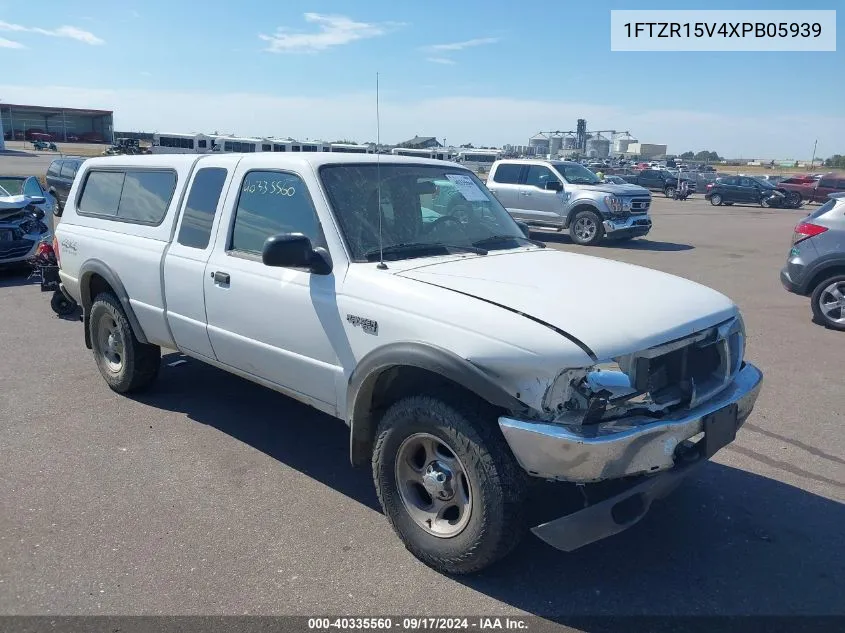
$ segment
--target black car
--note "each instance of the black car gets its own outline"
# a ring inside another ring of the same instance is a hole
[[[80,157],[65,157],[65,158],[54,160],[50,165],[46,174],[46,180],[48,191],[56,198],[59,208],[63,208],[66,201],[75,176],[79,168],[85,159]]]
[[[772,184],[764,180],[748,176],[729,176],[716,179],[714,183],[708,186],[705,196],[714,206],[731,205],[735,203],[765,206],[796,208],[801,204],[800,197],[780,190]]]
[[[623,179],[632,184],[636,184],[651,190],[655,190],[662,191],[666,197],[673,197],[678,186],[679,182],[677,174],[665,169],[645,169],[633,175],[622,175]],[[688,189],[690,193],[695,193],[696,189],[696,181],[685,176],[681,176],[681,180],[687,182]]]

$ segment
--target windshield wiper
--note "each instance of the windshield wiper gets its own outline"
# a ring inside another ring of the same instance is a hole
[[[543,242],[522,236],[514,235],[493,235],[473,242],[473,246],[480,247],[485,247],[506,242],[520,240],[544,248],[547,246]]]
[[[468,252],[483,255],[487,255],[487,250],[476,246],[447,244],[439,243],[411,242],[386,246],[381,249],[376,248],[365,253],[364,256],[369,262],[379,258],[380,254],[386,255],[391,254],[413,253],[419,251],[439,250],[448,252],[452,251],[461,252]]]

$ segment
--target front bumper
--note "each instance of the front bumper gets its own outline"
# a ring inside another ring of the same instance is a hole
[[[16,242],[4,242],[7,246],[4,248],[0,247],[0,265],[11,265],[26,262],[34,257],[40,242],[47,238],[32,241],[34,242],[27,250],[25,247],[15,246]]]
[[[499,424],[506,440],[520,465],[531,475],[542,478],[583,483],[615,479],[635,475],[660,472],[675,467],[676,449],[684,442],[704,431],[704,418],[733,404],[737,405],[737,428],[741,426],[752,410],[762,384],[762,373],[752,364],[744,364],[734,379],[723,391],[692,409],[669,415],[656,421],[643,423],[623,430],[599,424],[581,427],[574,427],[503,417],[499,417]]]
[[[650,508],[652,502],[668,495],[688,476],[707,460],[703,458],[698,457],[677,466],[669,471],[648,477],[626,490],[600,502],[573,513],[537,526],[531,529],[536,536],[555,548],[569,552],[626,530],[643,518]]]
[[[605,235],[610,238],[633,237],[645,235],[651,230],[652,226],[651,218],[647,215],[631,215],[624,219],[617,219],[613,218],[604,220],[602,224],[605,232]]]

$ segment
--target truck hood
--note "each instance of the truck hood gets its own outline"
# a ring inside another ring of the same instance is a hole
[[[603,183],[596,185],[578,185],[578,189],[601,192],[621,196],[644,195],[648,195],[648,190],[641,186],[633,184],[625,184],[625,185],[609,183]]]
[[[493,252],[488,255],[423,265],[397,272],[398,276],[430,284],[479,299],[517,313],[555,330],[591,351],[600,362],[638,351],[691,334],[731,318],[738,312],[736,306],[724,295],[692,281],[658,271],[601,258],[547,249]]]

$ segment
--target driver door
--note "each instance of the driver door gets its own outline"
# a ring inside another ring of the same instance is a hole
[[[561,197],[561,192],[553,189],[546,189],[547,183],[552,182],[559,183],[562,189],[563,184],[558,176],[545,165],[529,165],[524,176],[524,183],[521,188],[520,195],[524,201],[521,205],[526,218],[536,221],[554,224],[558,224],[562,221],[561,214],[564,206]]]
[[[249,170],[239,165],[232,180],[237,192],[233,204],[226,209],[203,277],[208,336],[217,359],[222,363],[321,403],[331,410],[337,405],[336,382],[343,371],[324,324],[338,320],[335,274],[318,275],[306,270],[264,266],[261,253],[266,238],[281,233],[301,233],[309,237],[314,246],[326,246],[323,232],[304,175],[280,170]]]

